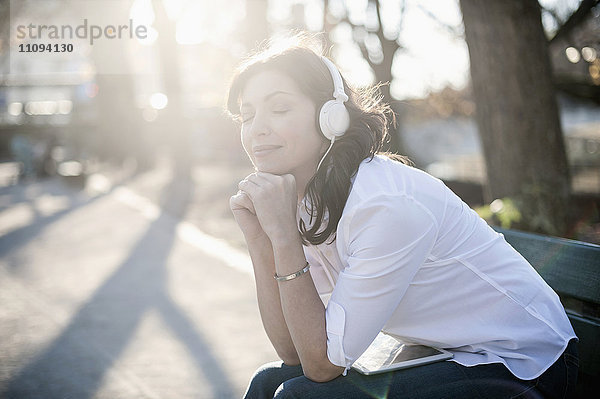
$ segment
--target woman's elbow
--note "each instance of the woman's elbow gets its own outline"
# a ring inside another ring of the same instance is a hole
[[[334,365],[327,360],[325,364],[319,365],[314,365],[310,367],[303,367],[303,371],[305,376],[310,380],[314,382],[322,383],[330,381],[340,376],[344,372],[344,367]]]

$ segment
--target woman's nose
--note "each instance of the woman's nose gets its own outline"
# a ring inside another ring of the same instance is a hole
[[[270,128],[266,120],[261,116],[257,114],[253,119],[252,123],[250,127],[250,131],[251,135],[256,136],[261,135],[265,135],[270,133]]]

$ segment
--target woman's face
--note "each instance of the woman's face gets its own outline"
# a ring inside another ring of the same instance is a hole
[[[241,135],[243,147],[257,170],[279,175],[288,174],[295,175],[296,181],[306,184],[315,172],[318,163],[328,143],[315,126],[316,106],[309,97],[302,93],[293,80],[286,75],[275,70],[267,70],[258,73],[249,79],[241,94],[240,110],[242,121]]]

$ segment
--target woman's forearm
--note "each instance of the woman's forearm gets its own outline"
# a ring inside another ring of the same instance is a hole
[[[277,353],[283,362],[289,365],[298,365],[300,361],[292,340],[282,312],[279,289],[277,283],[273,277],[275,269],[273,250],[269,237],[265,236],[247,242],[250,255],[254,267],[254,271],[259,309],[263,325],[268,336]]]
[[[325,309],[312,280],[309,273],[306,273],[292,280],[279,282],[279,289],[282,309],[287,327],[292,339],[302,365],[304,373],[309,379],[320,382],[328,381],[340,375],[344,369],[329,362],[327,355],[327,340],[325,314]],[[299,234],[294,234],[273,244],[275,265],[278,275],[287,275],[297,271],[305,264],[305,258]]]

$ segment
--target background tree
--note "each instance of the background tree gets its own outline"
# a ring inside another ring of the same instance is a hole
[[[245,8],[246,16],[239,29],[239,38],[245,47],[246,51],[253,51],[261,43],[269,37],[270,29],[267,17],[268,5],[268,0],[246,0]]]
[[[191,150],[189,141],[192,122],[181,111],[184,105],[182,95],[182,77],[180,65],[180,47],[176,40],[176,21],[169,18],[163,0],[153,0],[152,4],[155,16],[155,25],[158,32],[158,38],[156,43],[160,68],[160,76],[168,102],[166,107],[162,110],[157,119],[155,128],[160,129],[159,134],[168,135],[171,155],[176,174],[183,182],[190,177],[191,169]]]
[[[364,59],[368,62],[375,76],[375,82],[385,83],[380,88],[383,100],[391,105],[393,111],[398,114],[398,103],[392,96],[390,92],[390,84],[393,78],[392,71],[394,56],[398,50],[402,48],[398,40],[401,22],[405,7],[405,0],[401,0],[398,25],[390,37],[385,37],[381,14],[381,6],[379,0],[368,0],[367,5],[367,17],[372,17],[373,20],[367,20],[362,24],[355,24],[349,19],[347,7],[343,18],[336,23],[346,22],[352,27],[354,40],[359,47]],[[403,153],[399,132],[399,127],[390,126],[390,151]],[[329,14],[328,1],[324,1],[324,31],[329,32],[335,24],[329,22],[333,18]]]
[[[138,167],[142,166],[142,156],[140,141],[140,128],[141,118],[139,110],[135,106],[135,93],[133,77],[127,57],[127,49],[124,41],[113,41],[110,46],[104,45],[97,45],[91,46],[90,58],[98,71],[94,79],[97,85],[97,94],[95,98],[98,114],[94,129],[94,146],[101,157],[121,163],[129,158],[135,159]],[[115,16],[127,15],[131,6],[132,1],[125,1],[112,4],[108,12]],[[106,73],[103,68],[111,64],[112,60],[121,60],[119,66],[119,73]],[[86,3],[78,3],[76,13],[80,15],[85,15]]]
[[[519,228],[557,235],[565,234],[568,226],[568,211],[570,191],[570,178],[552,78],[552,72],[548,52],[548,43],[542,27],[540,6],[536,0],[512,0],[488,2],[479,0],[460,0],[471,64],[471,74],[476,107],[476,118],[483,147],[487,170],[488,182],[484,195],[488,202],[497,198],[512,197],[521,211],[522,219]]]

